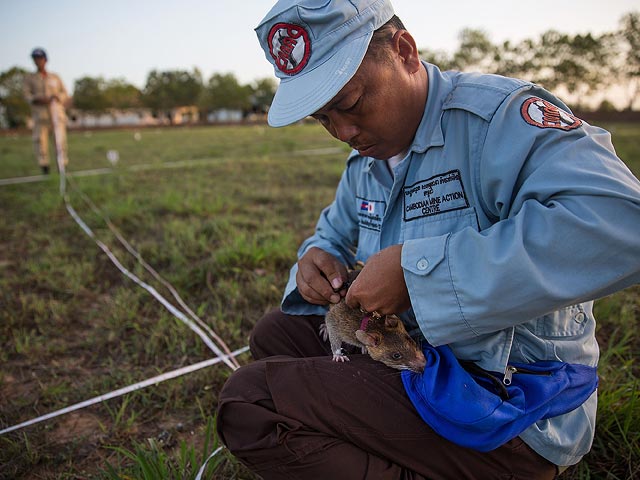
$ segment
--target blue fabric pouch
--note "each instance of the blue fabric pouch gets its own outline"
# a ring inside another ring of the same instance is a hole
[[[537,421],[570,412],[585,402],[597,388],[598,382],[596,367],[553,361],[542,361],[529,364],[511,363],[507,368],[507,374],[486,371],[471,362],[459,362],[448,346],[433,347],[424,341],[423,349],[426,360],[424,372],[420,374],[406,370],[401,372],[403,384],[410,399],[423,420],[438,434],[459,445],[484,452],[492,450],[514,438]]]

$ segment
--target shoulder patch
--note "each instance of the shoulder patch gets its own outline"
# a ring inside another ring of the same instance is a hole
[[[551,103],[538,97],[531,97],[524,101],[521,107],[521,114],[526,123],[541,128],[553,128],[567,131],[575,129],[582,125],[582,120],[560,109]]]

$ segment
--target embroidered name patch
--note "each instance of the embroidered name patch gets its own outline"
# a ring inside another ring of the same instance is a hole
[[[356,211],[359,221],[359,227],[375,231],[380,232],[382,221],[386,208],[386,201],[370,200],[360,197],[356,197]]]
[[[300,72],[305,66],[309,59],[311,51],[311,43],[307,31],[299,25],[286,23],[276,23],[271,29],[268,36],[269,51],[275,62],[275,66],[284,73],[288,75],[294,75]]]
[[[468,208],[469,204],[464,189],[459,170],[454,170],[432,177],[403,188],[404,196],[404,220],[409,221],[424,217],[436,215],[451,211]]]
[[[528,124],[541,128],[552,128],[564,130],[572,130],[582,126],[582,121],[576,117],[560,109],[548,101],[536,97],[532,97],[524,101],[521,108],[521,114],[523,118]]]

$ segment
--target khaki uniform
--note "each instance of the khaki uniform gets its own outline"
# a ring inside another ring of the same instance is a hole
[[[48,72],[44,75],[36,72],[26,75],[24,82],[24,94],[32,109],[34,147],[38,162],[41,167],[49,165],[48,144],[49,127],[54,126],[54,139],[60,144],[56,144],[56,148],[60,153],[65,166],[68,162],[67,152],[66,125],[67,120],[64,107],[70,98],[62,81],[58,75]],[[55,95],[60,101],[54,101],[47,105],[36,105],[32,103],[35,98],[49,98]]]

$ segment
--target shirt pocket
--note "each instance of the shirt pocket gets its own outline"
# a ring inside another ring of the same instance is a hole
[[[598,346],[595,337],[595,321],[592,311],[592,302],[588,302],[569,306],[537,318],[516,327],[516,337],[512,354],[512,360],[516,361],[557,360],[573,363],[596,365],[598,358]]]
[[[409,221],[403,221],[400,239],[403,243],[408,240],[439,236],[459,231],[465,228],[471,227],[478,231],[479,229],[475,208],[470,206],[469,208],[453,211],[431,216],[427,216]]]
[[[533,322],[527,324],[528,328],[537,336],[541,338],[552,338],[571,337],[581,335],[590,321],[590,316],[589,312],[585,311],[583,304],[576,304],[564,308],[538,318]]]

